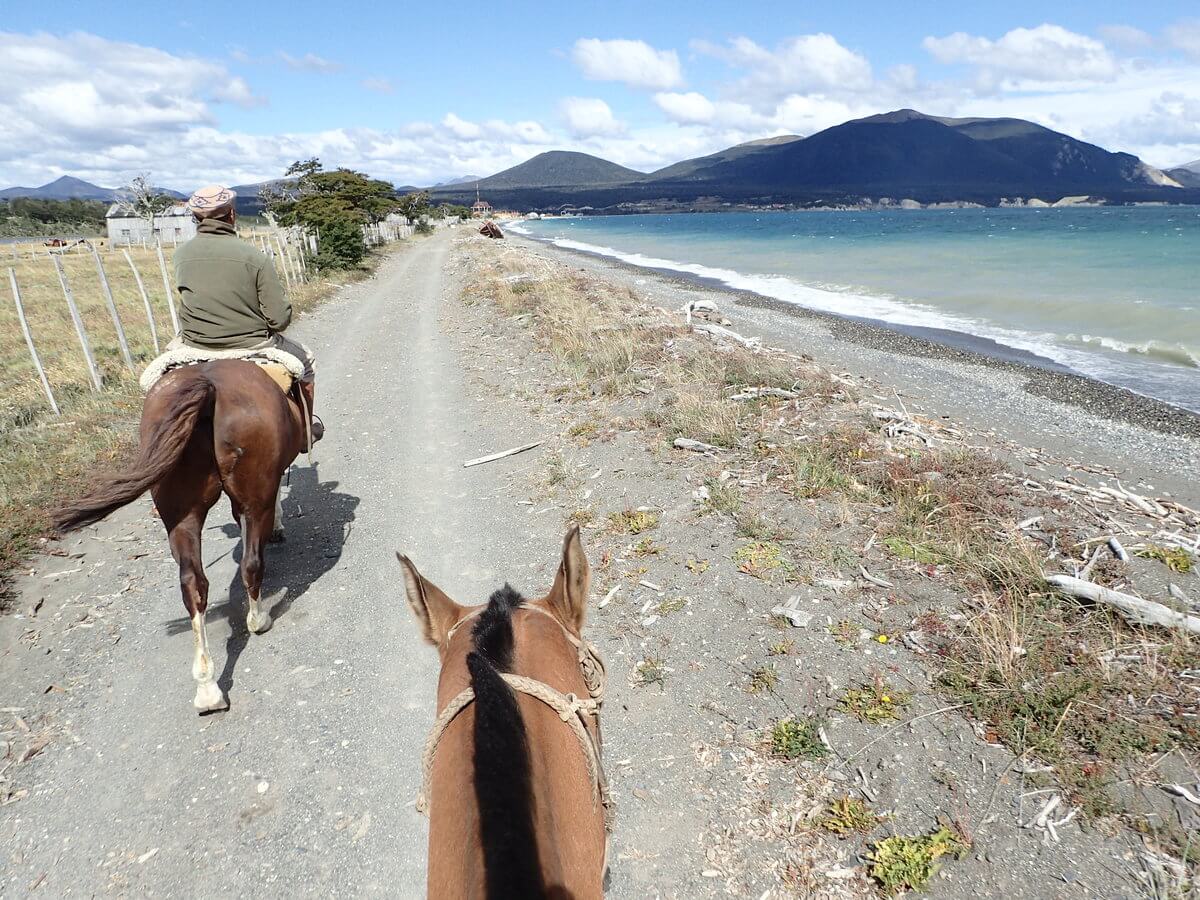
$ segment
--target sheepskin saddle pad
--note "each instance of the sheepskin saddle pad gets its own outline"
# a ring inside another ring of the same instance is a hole
[[[184,346],[168,350],[152,360],[140,377],[140,385],[144,391],[149,391],[160,378],[174,368],[222,359],[240,359],[259,365],[268,376],[286,393],[290,391],[294,382],[302,377],[304,370],[303,362],[293,355],[276,348],[215,350]]]

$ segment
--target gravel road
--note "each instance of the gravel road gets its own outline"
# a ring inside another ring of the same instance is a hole
[[[294,331],[318,351],[318,408],[330,428],[311,469],[302,458],[292,470],[284,504],[288,541],[269,550],[265,591],[274,595],[272,631],[247,639],[243,594],[236,572],[238,543],[225,500],[210,515],[203,548],[212,587],[208,634],[232,709],[199,719],[191,708],[191,636],[162,529],[145,499],[61,545],[66,557],[41,557],[21,583],[20,609],[0,622],[0,699],[7,737],[19,752],[44,742],[42,749],[8,774],[17,799],[0,809],[0,896],[280,896],[341,894],[414,897],[423,895],[426,824],[415,810],[421,744],[433,717],[436,654],[420,642],[403,599],[394,549],[408,553],[427,575],[462,602],[480,602],[506,578],[533,591],[544,587],[561,538],[556,521],[511,528],[512,500],[498,501],[504,478],[536,463],[522,456],[470,470],[461,461],[531,440],[525,414],[464,390],[459,362],[438,318],[455,287],[444,271],[452,237],[445,232],[406,248],[385,262],[377,274],[299,322]]]

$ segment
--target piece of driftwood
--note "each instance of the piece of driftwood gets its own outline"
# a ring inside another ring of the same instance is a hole
[[[1200,634],[1200,617],[1177,612],[1162,604],[1120,592],[1074,577],[1056,574],[1047,576],[1046,582],[1071,596],[1114,607],[1128,620],[1138,624],[1183,629],[1192,633]]]
[[[52,391],[35,346],[25,316],[15,272],[11,267],[8,272],[12,294],[21,328],[34,365],[53,412],[57,415],[60,411]]]
[[[84,356],[94,388],[98,393],[103,387],[102,377],[97,367],[86,331],[59,257],[54,255],[52,259],[56,270],[62,291],[70,313]]]
[[[143,302],[149,326],[155,354],[158,355],[161,351],[151,303],[141,276],[128,250],[122,249],[123,254],[132,272]]]
[[[707,443],[692,439],[686,438],[676,438],[672,445],[677,449],[687,450],[697,452],[719,452],[721,448]]]
[[[517,447],[485,456],[465,461],[463,467],[471,467],[491,462],[521,453],[540,446],[544,441],[540,440]]]
[[[860,565],[860,575],[867,581],[877,586],[884,588],[893,588],[893,584],[881,578],[870,573],[864,566]]]
[[[1108,538],[1106,543],[1115,557],[1122,562],[1129,562],[1130,558],[1127,552],[1117,538],[1114,536]]]
[[[166,265],[164,255],[162,250],[161,243],[156,246],[156,251],[173,330],[173,336],[180,334],[180,326]]]
[[[756,337],[748,338],[726,327],[706,322],[693,322],[692,326],[694,330],[710,334],[716,337],[731,340],[750,348],[758,347],[761,343],[761,339]]]
[[[777,388],[747,388],[729,398],[733,401],[746,401],[768,397],[789,400],[798,399],[800,395],[794,391]]]
[[[113,296],[99,252],[93,246],[92,253],[106,306],[114,325],[120,350],[124,361],[129,371],[134,373],[134,367],[125,333]]]

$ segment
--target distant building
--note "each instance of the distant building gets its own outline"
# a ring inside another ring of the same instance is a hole
[[[118,202],[111,205],[106,214],[107,235],[111,245],[151,244],[160,243],[173,246],[194,237],[196,233],[196,222],[185,204],[177,203],[155,217],[153,232],[148,221],[133,214],[126,205]]]
[[[478,218],[489,217],[492,213],[492,208],[489,202],[478,198],[471,208],[473,217]]]

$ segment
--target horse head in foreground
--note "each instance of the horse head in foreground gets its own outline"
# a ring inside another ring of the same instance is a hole
[[[437,694],[438,717],[426,747],[423,762],[424,796],[430,815],[428,894],[430,898],[575,898],[601,898],[606,864],[607,789],[600,758],[599,708],[604,688],[604,668],[596,652],[581,635],[591,574],[575,527],[564,540],[560,566],[550,592],[542,599],[526,600],[506,584],[481,606],[463,607],[422,576],[408,558],[400,555],[409,605],[426,640],[437,648],[442,662]]]
[[[304,447],[306,438],[301,406],[257,364],[243,360],[223,359],[171,369],[149,390],[142,411],[137,458],[126,471],[96,479],[88,493],[65,506],[53,518],[58,531],[69,531],[98,521],[150,490],[168,537],[172,554],[179,566],[181,592],[194,635],[193,676],[198,685],[193,705],[202,713],[227,708],[227,701],[215,678],[215,666],[208,648],[205,625],[209,585],[201,552],[201,536],[206,516],[223,492],[228,496],[242,536],[241,574],[248,598],[247,629],[262,634],[272,625],[268,612],[260,608],[266,542],[283,537],[278,494],[282,474]]]

